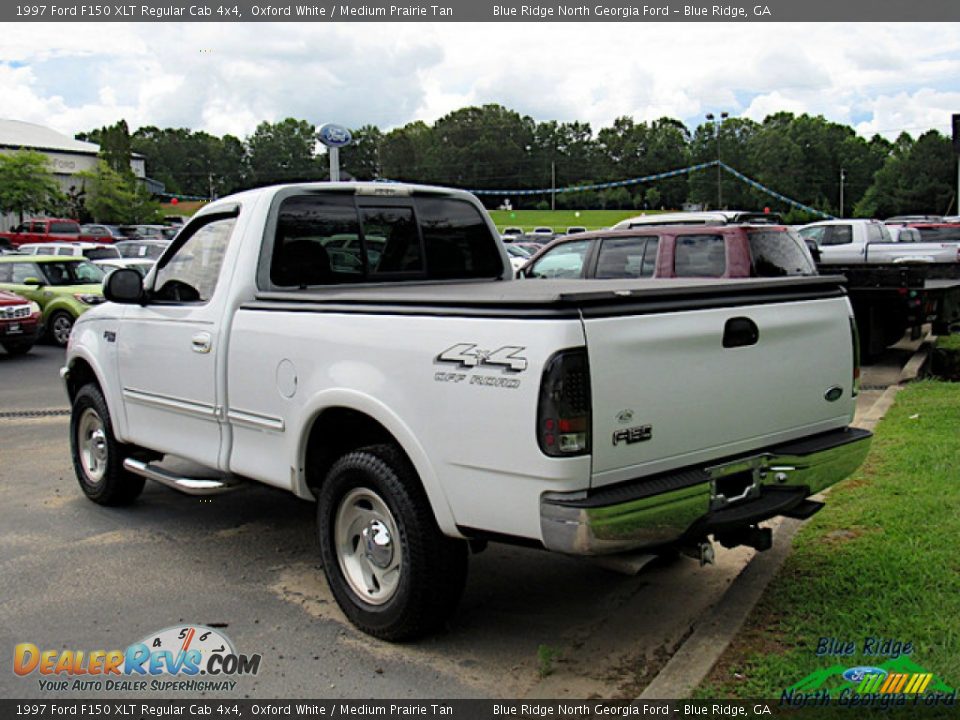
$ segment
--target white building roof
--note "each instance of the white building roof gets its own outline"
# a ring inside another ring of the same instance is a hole
[[[17,148],[66,152],[90,155],[96,155],[99,151],[99,146],[93,143],[76,140],[47,127],[22,121],[6,119],[0,119],[0,147]]]

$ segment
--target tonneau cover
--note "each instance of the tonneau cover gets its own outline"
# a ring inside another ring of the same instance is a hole
[[[795,296],[831,296],[842,293],[843,276],[827,275],[733,280],[689,279],[616,280],[574,279],[432,283],[387,283],[375,285],[344,286],[258,293],[255,303],[247,303],[246,308],[274,304],[288,307],[295,304],[346,306],[391,306],[501,308],[579,308],[650,303],[657,304],[701,300],[712,306],[711,299],[730,299],[738,296],[750,301]]]

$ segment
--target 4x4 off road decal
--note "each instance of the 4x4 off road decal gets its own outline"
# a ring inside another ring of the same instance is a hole
[[[495,350],[487,350],[477,349],[477,344],[465,343],[460,343],[449,348],[438,355],[436,359],[439,362],[448,362],[470,368],[482,365],[493,365],[502,366],[508,370],[516,372],[521,372],[527,369],[528,364],[527,359],[517,355],[526,347],[512,346],[505,346]]]
[[[517,374],[525,371],[529,365],[527,359],[519,354],[526,349],[521,346],[504,346],[494,350],[479,349],[475,343],[459,343],[436,355],[435,363],[450,363],[460,368],[471,369],[487,366],[496,366],[502,369],[501,375],[469,374],[465,372],[436,372],[434,379],[438,382],[456,383],[513,389],[519,388],[520,379],[503,375]]]

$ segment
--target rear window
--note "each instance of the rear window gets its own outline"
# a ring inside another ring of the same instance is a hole
[[[61,234],[75,234],[79,233],[79,227],[76,223],[64,222],[54,222],[50,224],[50,233]]]
[[[803,241],[791,232],[782,230],[749,231],[748,235],[751,258],[751,276],[756,277],[772,277],[798,275],[816,275],[816,269],[803,245]]]
[[[599,279],[634,278],[648,278],[654,275],[660,238],[639,236],[626,238],[609,238],[602,241],[597,263],[595,276]]]
[[[950,226],[928,227],[921,227],[917,228],[923,241],[926,242],[960,242],[960,225],[954,225]]]
[[[723,235],[704,234],[677,236],[675,240],[674,261],[674,269],[676,277],[720,277],[724,275],[726,268],[725,242]]]
[[[479,211],[470,203],[452,198],[415,198],[393,201],[372,199],[358,204],[353,195],[323,193],[289,197],[281,202],[269,275],[271,282],[276,286],[295,287],[360,282],[486,278],[499,277],[503,269],[497,243]]]

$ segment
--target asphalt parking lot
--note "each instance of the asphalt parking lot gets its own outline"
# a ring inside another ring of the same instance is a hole
[[[217,624],[241,653],[263,655],[258,675],[239,678],[235,689],[215,697],[304,698],[635,697],[690,632],[693,623],[715,604],[753,555],[752,550],[718,550],[718,564],[704,569],[688,558],[655,563],[634,577],[616,574],[585,561],[495,544],[471,559],[470,576],[461,607],[446,632],[415,644],[389,645],[359,633],[341,616],[322,576],[311,504],[258,485],[203,501],[149,482],[139,501],[127,509],[102,508],[83,498],[70,463],[66,414],[25,415],[22,411],[65,409],[66,399],[57,374],[64,351],[43,344],[22,358],[0,355],[0,573],[5,589],[0,600],[0,650],[9,654],[17,643],[32,642],[42,649],[119,650],[160,629],[182,623]],[[0,672],[0,696],[10,698],[103,697],[103,692],[41,690],[36,674],[23,678]],[[892,370],[874,380],[867,368],[864,384],[879,387]],[[901,361],[897,354],[885,360],[891,369]],[[138,695],[122,691],[109,694],[117,698]]]

